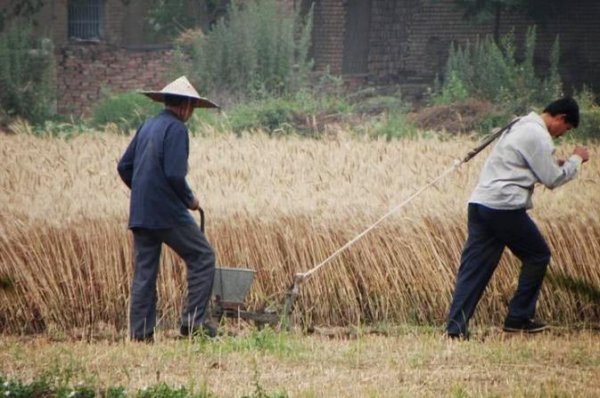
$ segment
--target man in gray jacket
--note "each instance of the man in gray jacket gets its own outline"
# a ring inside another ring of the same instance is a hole
[[[532,207],[532,195],[535,184],[540,183],[551,189],[566,183],[574,178],[581,164],[587,161],[589,156],[586,148],[577,145],[568,160],[556,160],[553,155],[555,150],[552,139],[561,136],[579,124],[579,107],[574,99],[564,97],[549,104],[540,115],[533,112],[523,117],[501,136],[485,163],[479,181],[470,198],[468,208],[468,237],[463,250],[447,325],[447,335],[452,338],[468,338],[468,323],[507,246],[523,263],[517,289],[510,303],[503,330],[507,332],[537,333],[547,329],[546,325],[533,319],[537,300],[551,255],[546,241],[526,211]]]

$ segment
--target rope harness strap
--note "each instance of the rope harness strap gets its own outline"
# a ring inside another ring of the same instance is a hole
[[[451,173],[459,167],[461,163],[457,160],[453,165],[436,178],[412,194],[402,202],[393,208],[362,232],[349,241],[333,253],[330,256],[307,272],[296,274],[304,281],[306,280],[319,269],[329,262],[346,249],[351,246],[372,230],[375,228],[387,218],[406,205],[425,190],[434,185],[446,176]]]

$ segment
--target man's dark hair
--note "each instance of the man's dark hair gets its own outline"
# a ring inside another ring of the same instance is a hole
[[[185,96],[166,94],[164,97],[164,102],[166,106],[172,106],[176,107],[179,106],[189,100],[190,100],[190,98]]]
[[[569,97],[565,97],[560,99],[556,100],[551,103],[545,108],[543,112],[555,116],[561,114],[565,114],[565,121],[573,126],[573,128],[577,128],[579,124],[579,107],[577,102],[573,98]]]

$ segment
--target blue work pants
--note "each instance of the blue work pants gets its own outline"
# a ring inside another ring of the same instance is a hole
[[[523,262],[516,291],[509,304],[507,319],[524,320],[533,318],[541,286],[551,257],[548,245],[535,224],[528,215],[525,209],[511,210],[494,210],[479,204],[470,203],[468,207],[468,237],[463,250],[448,318],[447,334],[468,336],[468,323],[499,262],[505,247],[507,247]]]
[[[163,243],[175,251],[184,261],[187,267],[187,278],[188,294],[181,318],[181,326],[187,326],[190,330],[201,325],[206,318],[213,285],[215,269],[215,254],[200,228],[194,223],[167,229],[153,229],[133,228],[135,259],[135,267],[131,292],[130,317],[130,336],[135,339],[140,339],[153,334],[156,323],[156,305],[157,299],[156,284],[159,268],[161,249]]]

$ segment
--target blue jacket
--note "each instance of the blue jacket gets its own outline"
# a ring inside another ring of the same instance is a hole
[[[135,228],[162,229],[195,222],[192,216],[188,210],[193,201],[194,196],[186,180],[188,168],[189,144],[188,128],[170,111],[165,109],[156,116],[145,121],[139,128],[119,162],[117,167],[120,177],[131,190],[129,228]]]

